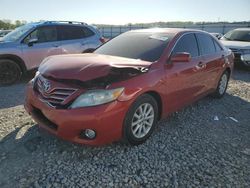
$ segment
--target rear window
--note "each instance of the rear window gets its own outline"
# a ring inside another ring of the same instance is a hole
[[[108,55],[117,56],[135,59],[139,59],[152,62],[156,61],[159,59],[170,40],[173,38],[173,34],[165,33],[138,32],[129,32],[122,34],[117,37],[106,43],[95,51],[94,53]]]
[[[59,39],[62,40],[69,40],[80,39],[88,37],[94,35],[94,32],[89,29],[85,27],[77,26],[58,26],[59,34]]]
[[[215,53],[216,50],[215,47],[212,37],[207,34],[199,33],[196,34],[198,40],[201,51],[202,56],[203,55],[206,55]]]

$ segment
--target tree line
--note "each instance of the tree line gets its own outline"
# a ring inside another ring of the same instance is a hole
[[[173,22],[161,22],[143,23],[133,23],[135,24],[130,23],[123,25],[120,26],[129,26],[133,27],[134,26],[153,27],[170,27],[172,26],[179,27],[199,25],[208,24],[221,24],[221,25],[229,23],[234,24],[244,24],[248,23],[248,24],[250,28],[250,21],[234,22],[198,22],[184,21],[186,22],[181,21],[177,21]],[[27,21],[23,20],[16,20],[14,23],[9,20],[0,20],[0,30],[13,29],[22,25],[27,24]],[[99,27],[112,26],[114,26],[110,24],[93,24]]]
[[[26,21],[21,20],[23,21],[20,20],[17,20],[13,23],[9,20],[0,20],[0,30],[4,30],[15,29],[15,28],[25,24],[28,22]]]

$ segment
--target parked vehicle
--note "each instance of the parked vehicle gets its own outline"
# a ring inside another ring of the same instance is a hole
[[[218,39],[222,38],[223,36],[223,34],[219,33],[209,33],[211,34],[217,38]]]
[[[13,30],[0,30],[0,42],[2,38],[6,35],[12,31]]]
[[[222,44],[228,48],[232,50],[235,56],[235,65],[241,67],[245,67],[250,68],[250,28],[240,28],[238,29],[232,30],[225,34],[221,39]]]
[[[133,145],[141,144],[149,138],[158,120],[183,107],[209,94],[219,98],[226,92],[228,81],[233,69],[233,53],[226,48],[214,37],[206,32],[194,30],[176,29],[146,29],[130,31],[120,35],[101,46],[94,53],[90,54],[52,56],[44,60],[34,78],[28,85],[25,108],[28,112],[42,128],[66,140],[82,144],[95,145],[100,145],[123,139]]]
[[[19,80],[22,74],[23,74],[27,71],[32,70],[37,68],[45,57],[52,55],[63,54],[67,54],[89,52],[94,50],[104,42],[102,37],[99,31],[94,27],[81,22],[68,22],[48,21],[43,22],[32,23],[19,27],[10,33],[5,36],[0,44],[0,84],[11,84]]]

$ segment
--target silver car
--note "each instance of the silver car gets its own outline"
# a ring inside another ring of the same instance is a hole
[[[43,60],[45,58],[52,55],[80,53],[91,52],[101,45],[104,41],[99,31],[95,27],[79,22],[68,22],[48,21],[43,22],[31,23],[17,28],[2,38],[0,42],[0,85],[11,84],[19,80],[22,74],[26,73],[26,72],[37,68]]]
[[[235,57],[234,62],[235,60],[235,65],[239,67],[248,68],[250,71],[250,28],[239,28],[230,31],[224,35],[221,39],[222,44],[233,51]]]
[[[12,31],[13,30],[0,30],[0,40],[6,35]]]

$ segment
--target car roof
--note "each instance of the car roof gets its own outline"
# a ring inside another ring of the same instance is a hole
[[[81,26],[83,25],[87,26],[87,25],[89,26],[87,23],[74,21],[38,21],[40,22],[36,22],[28,23],[28,25],[38,26],[41,25],[77,25]]]
[[[250,31],[250,28],[238,28],[233,30],[236,30],[239,31],[237,30],[242,31]]]
[[[198,32],[207,33],[209,32],[194,29],[190,29],[178,28],[151,28],[147,29],[144,29],[132,30],[128,32],[143,33],[170,33],[175,35],[180,33],[193,32]]]

